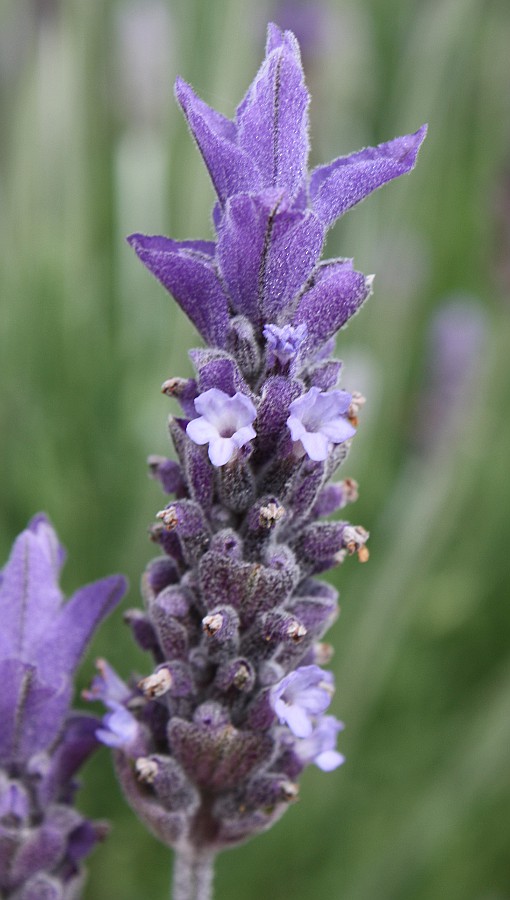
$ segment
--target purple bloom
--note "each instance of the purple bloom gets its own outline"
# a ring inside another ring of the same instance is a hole
[[[257,412],[251,400],[243,394],[238,392],[232,397],[217,388],[211,388],[195,399],[195,407],[200,416],[190,421],[186,429],[188,435],[194,443],[201,445],[208,443],[209,447],[209,457],[214,466],[222,466],[230,461],[237,451],[257,435],[251,423],[256,419]]]
[[[294,743],[294,751],[304,764],[313,763],[325,772],[333,771],[345,761],[345,757],[336,750],[337,734],[344,729],[343,723],[339,721],[333,716],[322,716],[309,736]]]
[[[117,674],[113,668],[103,659],[96,660],[98,673],[94,678],[89,689],[82,692],[84,699],[89,701],[100,700],[107,706],[111,708],[128,700],[132,693],[123,680]]]
[[[104,744],[111,747],[121,748],[129,752],[130,748],[139,740],[140,732],[140,727],[137,721],[131,713],[120,704],[109,703],[111,712],[105,715],[103,719],[102,727],[96,731],[97,738]],[[141,755],[141,749],[134,755]]]
[[[270,365],[274,365],[276,359],[282,366],[296,358],[299,350],[303,343],[307,330],[306,324],[296,325],[298,326],[287,325],[280,327],[270,324],[266,325],[263,330],[263,334],[267,341],[268,353],[268,360]]]
[[[327,708],[330,704],[333,692],[333,677],[331,673],[323,670],[314,665],[297,668],[270,689],[270,702],[280,722],[286,723],[295,736],[302,738],[308,738],[312,734],[315,721]]]
[[[293,441],[300,441],[306,453],[313,461],[326,461],[331,444],[343,443],[354,435],[356,430],[346,417],[352,398],[346,391],[336,390],[322,393],[318,387],[312,387],[308,392],[291,403],[289,408],[290,414],[287,423]]]
[[[65,554],[52,527],[43,514],[32,519],[27,529],[18,537],[0,579],[0,722],[0,808],[3,812],[0,832],[0,893],[7,895],[43,896],[43,884],[50,883],[60,890],[55,896],[70,896],[72,890],[81,880],[79,860],[99,838],[99,830],[71,808],[75,772],[97,745],[95,734],[98,722],[93,716],[70,713],[74,671],[97,625],[117,605],[125,590],[125,581],[119,575],[104,579],[79,590],[64,604],[58,581]],[[83,853],[77,853],[77,835],[85,829],[90,836]]]
[[[96,729],[96,737],[102,743],[108,746],[122,749],[134,758],[145,751],[145,745],[143,731],[137,720],[126,707],[133,696],[133,692],[106,661],[101,659],[96,662],[98,673],[93,680],[90,689],[83,691],[82,697],[89,701],[100,700],[110,711],[103,717],[100,728]]]

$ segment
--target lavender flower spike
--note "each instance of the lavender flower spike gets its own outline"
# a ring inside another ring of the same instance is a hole
[[[15,900],[70,900],[79,896],[83,875],[81,861],[104,834],[104,826],[84,819],[72,806],[76,785],[74,774],[98,744],[95,734],[98,723],[94,717],[71,712],[69,708],[72,697],[74,671],[97,625],[121,599],[126,587],[123,577],[114,576],[81,588],[65,605],[57,581],[66,554],[44,514],[34,518],[15,542],[11,556],[0,577],[0,722],[0,895]]]
[[[270,827],[297,797],[299,774],[310,763],[329,773],[344,761],[335,746],[342,724],[326,713],[332,697],[333,675],[318,666],[326,659],[322,637],[338,613],[336,589],[316,577],[355,554],[362,563],[368,559],[367,530],[346,521],[320,521],[357,498],[356,484],[348,478],[334,485],[328,482],[347,455],[361,403],[337,386],[342,363],[330,357],[336,336],[372,292],[372,279],[355,270],[351,259],[320,260],[326,232],[335,219],[378,187],[413,168],[426,128],[308,172],[308,96],[295,36],[269,25],[265,60],[231,121],[209,107],[179,78],[175,91],[219,198],[213,211],[216,241],[181,241],[137,234],[128,239],[145,266],[174,296],[207,345],[190,352],[195,378],[166,380],[164,391],[181,403],[182,415],[169,422],[176,459],[151,458],[151,470],[175,499],[158,515],[150,536],[164,553],[149,565],[142,582],[145,608],[126,615],[138,644],[153,657],[141,679],[125,684],[103,665],[92,693],[104,700],[108,710],[98,737],[112,748],[119,779],[130,805],[159,839],[176,850],[174,900],[205,900],[209,897],[213,855]]]

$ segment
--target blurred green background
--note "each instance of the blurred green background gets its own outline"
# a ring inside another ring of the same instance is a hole
[[[345,473],[359,480],[362,494],[350,517],[371,530],[371,560],[365,567],[351,560],[331,576],[342,590],[342,615],[331,631],[337,687],[333,711],[347,723],[340,742],[348,763],[332,775],[310,769],[303,778],[301,799],[272,831],[221,857],[217,869],[217,900],[284,900],[503,900],[510,897],[510,657],[509,507],[510,393],[510,6],[507,0],[349,0],[325,3],[207,0],[0,0],[0,368],[1,558],[33,512],[47,510],[69,551],[65,589],[118,570],[131,577],[130,605],[137,605],[139,574],[154,553],[145,530],[162,502],[158,487],[146,479],[145,457],[168,451],[165,422],[171,404],[158,390],[164,378],[191,373],[186,351],[198,340],[172,301],[140,265],[123,240],[133,230],[182,238],[209,236],[213,192],[172,95],[173,79],[180,72],[209,103],[231,116],[263,56],[265,21],[272,19],[299,32],[311,95],[312,160],[314,164],[412,130],[428,120],[430,130],[415,172],[379,192],[346,216],[329,235],[327,255],[353,255],[358,269],[377,273],[375,295],[338,341],[346,389],[359,388],[369,397]],[[169,895],[170,853],[143,830],[119,796],[106,749],[87,767],[81,808],[113,822],[112,836],[91,858],[85,900],[158,900]],[[121,672],[148,672],[146,659],[135,651],[119,611],[103,629],[81,671],[82,685],[91,678],[94,655],[106,655]]]

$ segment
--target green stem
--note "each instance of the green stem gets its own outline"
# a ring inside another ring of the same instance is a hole
[[[174,861],[172,895],[172,900],[211,900],[213,875],[214,855],[210,853],[191,849],[180,852],[176,851]]]

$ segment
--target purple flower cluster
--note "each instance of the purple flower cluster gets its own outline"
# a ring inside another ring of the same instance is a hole
[[[338,613],[336,589],[315,577],[354,553],[367,559],[367,531],[343,521],[319,521],[356,498],[352,480],[328,484],[347,454],[359,403],[337,386],[342,363],[331,357],[335,336],[370,294],[372,282],[346,259],[320,260],[326,232],[338,217],[384,183],[412,169],[426,128],[308,171],[308,97],[295,36],[270,25],[265,61],[231,122],[206,104],[180,79],[175,91],[218,195],[213,215],[217,241],[184,241],[134,234],[128,240],[142,261],[172,295],[197,328],[206,346],[189,352],[197,376],[166,381],[162,390],[180,402],[182,415],[170,419],[170,433],[177,459],[150,458],[151,473],[175,499],[159,513],[151,536],[164,552],[149,565],[143,580],[145,611],[131,610],[126,617],[140,646],[153,655],[154,668],[140,681],[125,685],[104,662],[90,692],[109,708],[98,736],[114,750],[118,774],[129,803],[160,839],[184,853],[199,850],[210,853],[243,840],[270,826],[296,797],[298,776],[310,762],[329,772],[344,760],[335,747],[341,723],[326,713],[333,691],[333,676],[321,668],[329,653],[321,638]]]
[[[74,670],[97,625],[121,599],[125,589],[124,579],[115,576],[81,588],[65,605],[57,581],[66,555],[52,527],[43,515],[37,515],[15,542],[10,559],[0,574],[0,746],[0,896],[14,900],[68,900],[79,896],[83,875],[81,861],[104,834],[104,825],[86,820],[71,806],[76,789],[75,773],[98,744],[96,733],[99,721],[93,716],[70,712]]]

